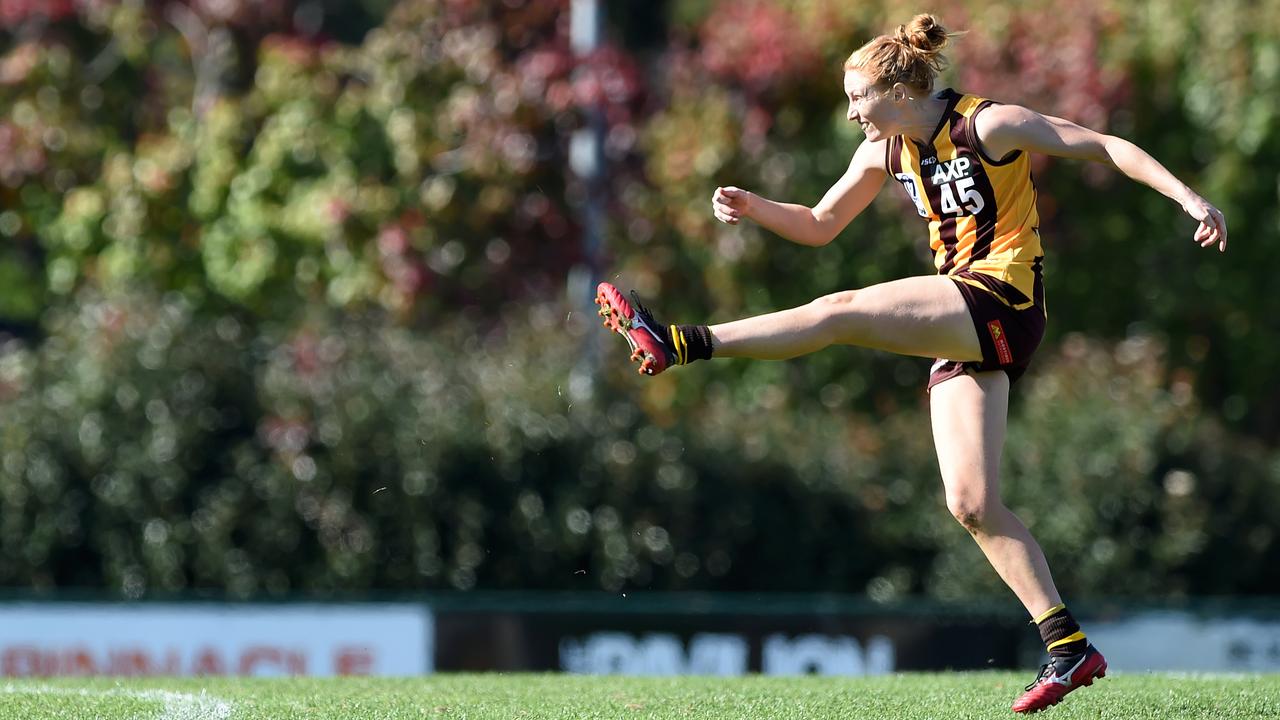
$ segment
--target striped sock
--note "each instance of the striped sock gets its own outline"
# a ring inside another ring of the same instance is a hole
[[[678,364],[683,365],[698,360],[706,360],[712,357],[713,349],[709,327],[705,325],[670,325],[669,330],[672,347]]]
[[[1059,604],[1049,609],[1034,620],[1043,641],[1051,657],[1067,657],[1083,653],[1087,645],[1086,635],[1064,604]]]

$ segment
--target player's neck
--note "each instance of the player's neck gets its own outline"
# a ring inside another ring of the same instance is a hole
[[[907,122],[903,126],[903,134],[920,144],[926,145],[930,144],[936,131],[949,104],[947,100],[937,94],[932,94],[927,97],[913,102],[907,106],[905,114]]]

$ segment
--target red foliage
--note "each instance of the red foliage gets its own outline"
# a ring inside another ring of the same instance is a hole
[[[424,227],[426,220],[416,209],[403,213],[398,220],[383,226],[377,237],[377,243],[382,271],[402,300],[402,306],[410,306],[419,293],[425,289],[430,279],[430,273],[420,253],[414,247],[412,233]]]
[[[263,417],[258,428],[259,441],[264,445],[286,459],[294,458],[303,451],[311,441],[312,431],[311,423],[305,417],[286,417],[277,415]],[[314,336],[308,333],[303,333],[296,339],[291,348],[297,357],[299,353],[312,357],[300,362],[313,363],[316,349],[316,341]],[[305,368],[299,366],[300,374],[308,374],[318,363]]]
[[[1006,101],[1022,103],[1038,111],[1063,117],[1099,130],[1106,128],[1111,110],[1127,101],[1129,87],[1122,74],[1108,70],[1099,55],[1100,37],[1122,31],[1119,15],[1101,8],[1084,6],[1067,13],[1057,9],[1025,10],[1011,14],[1006,32],[972,32],[962,39],[964,60],[958,67],[961,89]]]
[[[701,27],[702,61],[710,72],[733,80],[752,90],[760,91],[784,82],[789,78],[815,71],[821,59],[806,31],[792,14],[772,4],[754,0],[744,3],[720,3],[712,11]]]
[[[567,77],[574,66],[572,54],[566,45],[560,43],[546,45],[522,54],[517,58],[516,67],[517,74],[524,81],[545,85],[553,80]]]
[[[209,22],[216,24],[229,24],[249,30],[288,27],[293,4],[292,0],[189,0],[188,4]]]
[[[321,59],[325,43],[318,38],[313,39],[297,35],[289,35],[278,33],[272,33],[263,38],[259,46],[259,51],[264,57],[273,55],[287,63],[301,68],[308,69],[316,67]]]
[[[65,19],[75,14],[77,3],[72,0],[0,0],[0,27],[10,28],[18,26],[30,21],[37,21],[54,22]]]
[[[15,85],[24,81],[36,66],[40,59],[40,48],[37,43],[28,41],[19,45],[0,60],[0,85]]]
[[[560,113],[569,109],[574,104],[574,92],[569,78],[576,63],[567,43],[560,39],[533,50],[527,51],[519,55],[514,66],[515,74],[519,81],[522,97],[535,100],[541,99],[552,113]]]
[[[555,28],[554,33],[563,35],[567,29],[569,13],[569,0],[521,0],[517,2],[508,2],[503,5],[496,19],[505,39],[505,44],[510,47],[522,50],[538,43],[546,33],[547,28]],[[475,3],[483,7],[486,3]]]
[[[614,46],[603,46],[580,60],[572,84],[574,97],[579,107],[599,107],[610,125],[631,122],[634,114],[634,103],[640,98],[644,85],[643,75],[634,58],[626,52]]]
[[[15,124],[0,121],[0,181],[15,188],[28,176],[37,175],[45,170],[48,158],[44,147],[39,138],[39,129],[25,130]]]

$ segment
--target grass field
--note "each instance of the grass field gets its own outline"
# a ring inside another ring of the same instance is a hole
[[[0,719],[60,718],[115,720],[229,720],[339,718],[346,720],[390,720],[432,718],[562,718],[580,720],[602,718],[820,719],[1015,718],[1008,708],[1031,674],[985,673],[906,674],[874,678],[704,678],[635,678],[552,675],[444,675],[399,679],[94,679],[0,680]],[[1075,692],[1063,703],[1038,717],[1053,720],[1077,718],[1280,718],[1280,675],[1120,675]]]

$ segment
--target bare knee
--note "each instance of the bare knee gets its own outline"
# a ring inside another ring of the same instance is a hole
[[[846,290],[819,297],[812,301],[813,303],[830,308],[839,308],[848,306],[860,292],[856,290]]]
[[[960,491],[956,492],[948,492],[946,497],[948,510],[964,528],[973,534],[982,531],[986,525],[992,510],[999,506],[999,502],[991,500],[980,493]]]
[[[817,323],[829,336],[829,342],[839,342],[849,334],[851,322],[856,316],[856,304],[861,291],[853,290],[846,290],[819,297],[812,301],[811,305],[818,313]]]

